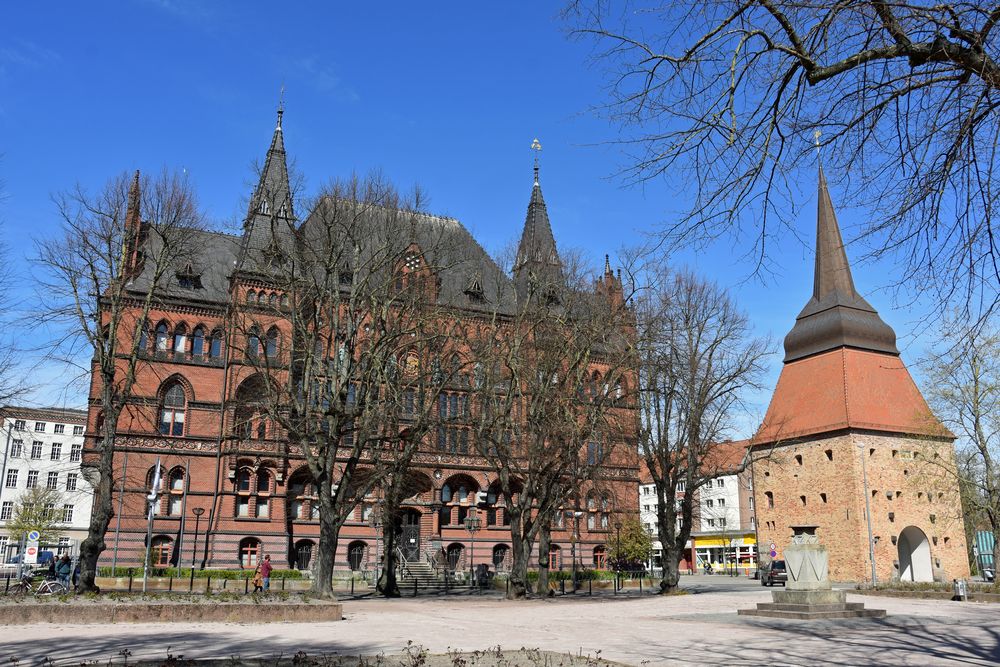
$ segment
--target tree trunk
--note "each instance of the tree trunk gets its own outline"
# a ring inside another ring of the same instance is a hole
[[[117,423],[117,413],[107,415],[100,445],[100,455],[96,471],[98,479],[94,487],[94,499],[87,537],[80,545],[80,557],[79,561],[80,573],[78,592],[84,593],[89,592],[99,593],[100,589],[96,584],[97,568],[100,555],[106,549],[105,536],[113,514],[113,492],[114,448],[115,444],[114,427]]]
[[[397,558],[396,552],[399,529],[398,519],[387,519],[383,525],[383,545],[384,553],[383,562],[377,585],[377,590],[386,597],[400,597],[396,574]]]
[[[661,560],[662,562],[662,573],[659,585],[660,590],[660,594],[669,594],[679,590],[679,563],[683,555],[683,551],[678,552],[675,548],[664,548]]]
[[[333,518],[334,512],[332,508],[328,511],[320,511],[319,521],[320,525],[320,535],[313,573],[312,593],[320,598],[336,599],[332,588],[332,579],[339,534],[339,526],[337,521]]]
[[[520,531],[520,522],[512,521],[511,535],[512,539],[512,563],[509,578],[509,587],[506,597],[512,600],[526,598],[528,593],[528,564],[531,552],[531,542],[523,538]]]
[[[549,570],[550,566],[549,557],[549,552],[551,540],[551,535],[549,530],[544,528],[539,532],[538,551],[538,577],[536,587],[536,593],[541,596],[547,596],[553,593],[549,588]]]

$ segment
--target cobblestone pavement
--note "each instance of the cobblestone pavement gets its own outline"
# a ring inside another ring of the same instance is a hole
[[[850,595],[849,600],[888,610],[887,619],[808,622],[738,617],[734,611],[769,599],[768,591],[752,584],[696,585],[700,593],[669,597],[568,597],[512,603],[489,596],[345,601],[345,620],[338,623],[296,624],[255,624],[251,616],[245,624],[60,626],[56,606],[52,624],[0,628],[0,664],[17,658],[21,667],[40,664],[46,656],[60,663],[78,665],[82,659],[120,663],[119,651],[127,648],[137,658],[163,658],[169,653],[192,657],[286,657],[301,649],[310,654],[396,654],[411,640],[439,653],[451,647],[470,650],[499,645],[511,649],[523,647],[595,655],[633,665],[715,664],[864,665],[1000,665],[1000,605]]]

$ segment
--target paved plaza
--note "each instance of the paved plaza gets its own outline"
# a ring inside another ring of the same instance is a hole
[[[57,610],[52,624],[0,628],[0,663],[16,658],[21,666],[38,664],[47,656],[62,664],[79,664],[83,659],[120,663],[119,651],[131,650],[130,662],[140,658],[160,659],[170,653],[187,657],[286,657],[301,649],[310,654],[397,654],[410,639],[436,653],[451,648],[474,650],[499,645],[511,649],[523,647],[595,655],[632,665],[739,664],[842,665],[995,665],[1000,663],[1000,608],[996,605],[850,595],[849,600],[888,610],[887,619],[809,622],[738,617],[734,611],[770,599],[769,591],[751,581],[693,577],[684,582],[697,593],[675,597],[598,595],[511,603],[492,596],[351,600],[345,602],[345,620],[338,623],[306,624],[255,624],[252,617],[244,624],[72,626],[59,624]]]

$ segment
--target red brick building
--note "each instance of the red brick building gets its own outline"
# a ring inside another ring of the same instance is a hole
[[[763,423],[751,441],[754,500],[762,558],[774,543],[778,556],[789,541],[792,525],[817,525],[820,542],[828,548],[831,580],[871,581],[872,550],[877,580],[899,579],[915,581],[946,580],[969,575],[964,526],[954,465],[953,435],[934,417],[900,357],[893,331],[855,288],[823,172],[820,171],[814,292],[784,342],[784,365]]]
[[[241,359],[233,322],[234,305],[280,306],[283,298],[253,267],[276,237],[274,220],[298,224],[288,179],[280,111],[259,183],[252,196],[242,236],[198,231],[199,259],[175,269],[151,313],[134,397],[117,425],[119,445],[115,455],[115,511],[106,540],[109,546],[100,563],[134,566],[142,562],[146,536],[146,501],[157,459],[161,461],[164,483],[152,528],[152,557],[155,564],[203,565],[214,568],[252,567],[264,552],[280,567],[308,568],[319,534],[306,467],[288,454],[284,443],[272,433],[248,431],[235,406],[255,391],[252,368]],[[416,456],[416,494],[405,503],[402,540],[408,560],[443,551],[457,568],[488,561],[501,572],[509,563],[510,532],[496,493],[495,475],[473,445],[442,445],[433,435]],[[497,296],[488,292],[504,282],[517,289],[529,271],[559,265],[559,258],[536,173],[513,276],[506,276],[459,221],[422,215],[421,223],[447,234],[468,260],[438,278],[437,303],[474,318]],[[625,451],[604,470],[609,481],[601,497],[586,497],[576,555],[583,566],[601,561],[616,512],[635,513],[637,470],[634,459]],[[341,532],[335,566],[342,570],[372,569],[378,561],[377,497],[360,504]],[[553,529],[552,568],[570,567],[571,525]],[[622,301],[621,281],[607,268],[595,292]],[[472,541],[462,522],[472,512],[478,512],[483,526]],[[101,416],[93,400],[87,430],[93,434]],[[129,210],[128,224],[141,227],[137,205]],[[133,281],[138,294],[147,283],[141,272]],[[479,491],[486,492],[485,507],[474,507]],[[262,332],[261,345],[270,344],[270,331]],[[622,402],[621,410],[634,416],[635,410]]]

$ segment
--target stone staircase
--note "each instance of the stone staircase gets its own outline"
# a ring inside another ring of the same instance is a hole
[[[470,594],[476,592],[476,588],[468,583],[468,577],[465,578],[465,583],[445,582],[443,576],[439,575],[430,564],[424,561],[415,561],[406,563],[402,573],[398,578],[398,587],[402,596],[456,594]],[[375,584],[371,584],[370,589],[375,590]]]

